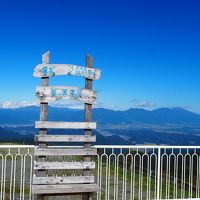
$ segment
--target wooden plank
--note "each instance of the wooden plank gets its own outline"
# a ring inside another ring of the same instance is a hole
[[[44,135],[46,136],[37,135],[36,138],[38,142],[95,142],[96,140],[96,136],[82,135]]]
[[[33,177],[33,184],[38,185],[44,185],[61,184],[72,184],[89,183],[94,183],[95,179],[94,181],[94,176],[65,176],[61,177]]]
[[[32,194],[70,194],[81,193],[96,192],[100,190],[100,188],[95,184],[67,184],[65,185],[32,185]]]
[[[96,94],[94,91],[86,89],[82,89],[77,87],[57,86],[40,86],[36,87],[36,97],[38,98],[39,102],[51,102],[61,100],[73,100],[90,103],[92,104],[93,103],[96,101]]]
[[[96,123],[94,122],[58,122],[42,121],[36,121],[35,124],[35,128],[42,128],[59,129],[96,129]]]
[[[95,167],[95,162],[34,162],[34,169],[63,169],[94,169]]]
[[[97,151],[96,149],[92,148],[83,148],[77,149],[79,148],[73,149],[56,149],[54,148],[50,149],[52,148],[45,149],[35,148],[34,151],[34,155],[37,156],[54,156],[59,155],[57,156],[73,155],[96,155]]]
[[[101,74],[101,71],[98,69],[93,68],[93,69],[85,67],[75,65],[67,64],[40,64],[36,66],[33,76],[38,77],[47,77],[61,75],[72,75],[84,77],[95,80],[99,79]]]

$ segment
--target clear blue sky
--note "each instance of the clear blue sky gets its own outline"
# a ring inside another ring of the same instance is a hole
[[[98,92],[98,102],[107,106],[115,105],[119,108],[142,107],[151,109],[159,107],[171,107],[176,106],[185,107],[200,114],[200,2],[196,0],[166,0],[160,1],[150,0],[97,0],[42,0],[15,1],[2,0],[0,6],[0,92],[0,102],[9,101],[33,101],[35,86],[40,83],[38,79],[32,77],[34,66],[41,62],[41,54],[49,49],[51,53],[51,63],[65,63],[81,65],[85,65],[85,53],[89,52],[94,58],[94,66],[102,69],[102,78],[94,83],[94,87]],[[83,86],[84,82],[82,78],[66,77],[51,78],[50,85],[64,85]]]

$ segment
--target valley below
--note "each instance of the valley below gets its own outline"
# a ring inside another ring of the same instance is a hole
[[[97,129],[92,133],[97,136],[97,140],[96,144],[109,145],[134,145],[138,144],[147,145],[147,144],[151,145],[155,144],[160,145],[196,145],[200,144],[200,115],[191,112],[180,108],[174,108],[172,109],[165,108],[152,111],[148,111],[141,109],[132,109],[125,111],[116,111],[105,109],[94,109],[93,120],[97,122]],[[28,107],[13,109],[0,109],[0,143],[12,142],[26,144],[34,144],[35,142],[34,138],[38,131],[38,130],[34,128],[34,121],[38,120],[39,116],[39,108],[34,106]],[[49,112],[49,121],[61,121],[61,119],[65,121],[83,121],[83,111],[64,108],[60,108],[50,107]],[[52,130],[54,129],[48,131],[49,134],[83,134],[83,130]]]

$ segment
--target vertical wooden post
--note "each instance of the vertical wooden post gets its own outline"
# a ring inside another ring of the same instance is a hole
[[[40,103],[40,121],[47,121],[48,119],[48,103]],[[50,53],[49,51],[44,54],[43,53],[42,59],[42,63],[44,64],[48,64],[49,62],[50,57]],[[41,82],[41,86],[48,86],[49,84],[49,78],[47,77],[42,77]],[[37,176],[40,177],[44,177],[46,173],[45,174],[45,170],[38,170],[37,172]],[[44,129],[39,129],[39,135],[46,135],[47,133],[47,129],[42,128]],[[39,148],[45,148],[47,147],[47,143],[43,142],[39,142],[41,143],[38,143]],[[45,195],[37,195],[37,200],[43,200],[45,199]],[[46,160],[46,157],[44,156],[40,156],[37,160],[41,162]]]
[[[84,121],[87,122],[92,122],[92,104],[85,103],[84,108]],[[93,63],[92,58],[91,56],[87,54],[86,57],[86,67],[91,68],[92,68]],[[85,81],[85,88],[88,89],[92,90],[92,85],[93,81],[89,79],[86,78]],[[87,193],[83,195],[82,196],[82,200],[92,200],[91,193]],[[91,174],[91,170],[88,169],[83,171],[84,176],[90,176]],[[90,129],[85,129],[84,132],[85,135],[92,135],[92,130]],[[91,162],[91,156],[84,156],[84,161],[87,162]],[[84,148],[91,148],[91,144],[89,141],[88,143],[84,143]]]

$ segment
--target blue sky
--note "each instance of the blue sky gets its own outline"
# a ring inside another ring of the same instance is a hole
[[[34,67],[41,62],[41,56],[46,50],[51,50],[51,63],[65,63],[81,65],[85,65],[85,55],[87,51],[94,57],[94,66],[102,69],[102,76],[100,80],[94,82],[94,87],[98,94],[98,103],[103,106],[118,109],[126,109],[130,107],[139,107],[150,109],[161,107],[184,107],[193,111],[200,113],[200,21],[200,2],[196,0],[187,1],[183,0],[152,1],[146,0],[108,0],[70,0],[36,0],[22,1],[0,0],[0,7],[0,84],[0,102],[10,101],[15,102],[28,101],[32,102],[35,98],[34,93],[35,87],[40,84],[40,80],[32,77]],[[75,77],[54,77],[50,79],[50,85],[84,86],[84,79]]]

